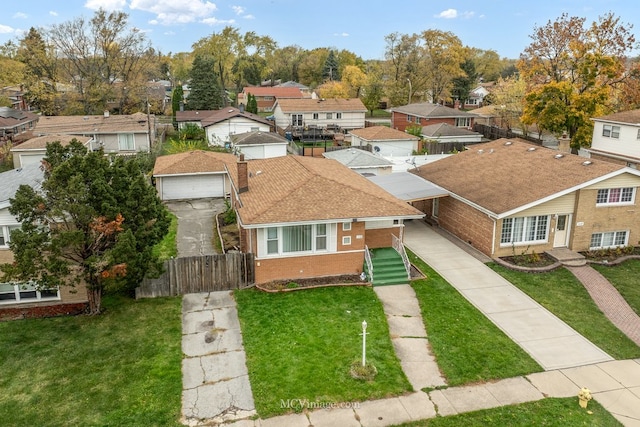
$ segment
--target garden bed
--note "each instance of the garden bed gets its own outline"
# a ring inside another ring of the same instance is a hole
[[[533,253],[531,254],[527,254],[504,257],[496,258],[494,261],[506,268],[518,271],[535,272],[545,272],[553,270],[563,265],[545,253],[537,254],[539,253]]]
[[[284,292],[304,289],[337,286],[370,286],[370,283],[361,280],[360,275],[338,275],[340,276],[321,277],[301,279],[281,280],[269,282],[264,284],[256,285],[256,288],[266,292]]]

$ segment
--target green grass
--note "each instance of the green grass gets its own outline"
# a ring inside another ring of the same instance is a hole
[[[567,270],[563,268],[546,273],[540,273],[534,274],[510,270],[493,263],[487,265],[500,274],[547,309],[603,350],[616,359],[627,359],[640,357],[640,348],[610,322],[595,304],[582,284]]]
[[[577,398],[571,398],[548,398],[537,401],[477,411],[444,417],[440,417],[402,424],[395,427],[457,427],[461,426],[470,427],[502,426],[517,427],[544,426],[564,426],[615,427],[623,425],[594,400],[590,401],[587,408],[590,413],[578,406]]]
[[[638,278],[640,275],[640,260],[635,259],[631,259],[614,266],[603,266],[592,264],[592,267],[598,271],[607,278],[623,297],[636,313],[640,315],[640,286],[638,286]]]
[[[419,300],[428,338],[440,368],[450,386],[454,386],[473,382],[514,377],[544,370],[534,360],[470,303],[454,288],[412,252],[407,250],[410,261],[425,274],[427,278],[412,281],[412,285]]]
[[[269,294],[254,289],[235,291],[253,394],[258,414],[264,418],[293,411],[280,404],[290,399],[307,399],[312,402],[348,402],[375,399],[402,394],[412,389],[402,370],[391,343],[388,327],[382,306],[371,287],[332,287],[292,292]],[[368,382],[353,379],[349,373],[350,364],[361,359],[362,343],[362,320],[367,320],[367,361],[376,366],[378,373],[374,381]]]
[[[177,257],[177,235],[178,219],[173,213],[169,212],[168,214],[171,219],[169,229],[163,240],[153,247],[153,253],[158,256],[160,261],[163,261],[172,258]]]
[[[0,322],[0,425],[7,426],[178,426],[181,409],[181,298],[162,298],[136,301],[120,297],[106,297],[104,301],[105,313],[94,317],[82,316]]]

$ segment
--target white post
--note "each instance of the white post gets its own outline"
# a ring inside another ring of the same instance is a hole
[[[367,325],[366,321],[363,321],[362,324],[363,334],[362,332],[363,339],[362,358],[362,367],[366,366],[366,336],[367,332],[366,331]]]

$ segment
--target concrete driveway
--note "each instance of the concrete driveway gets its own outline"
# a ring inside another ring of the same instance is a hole
[[[178,217],[177,243],[178,249],[178,257],[183,257],[209,255],[217,253],[213,245],[213,238],[215,230],[214,223],[216,214],[225,211],[224,199],[193,199],[195,200],[170,201],[166,203],[167,208]]]

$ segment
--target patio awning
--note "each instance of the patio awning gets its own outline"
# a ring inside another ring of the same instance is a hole
[[[446,190],[416,175],[408,172],[396,172],[391,174],[366,177],[371,181],[398,198],[407,202],[441,197],[449,195]]]

